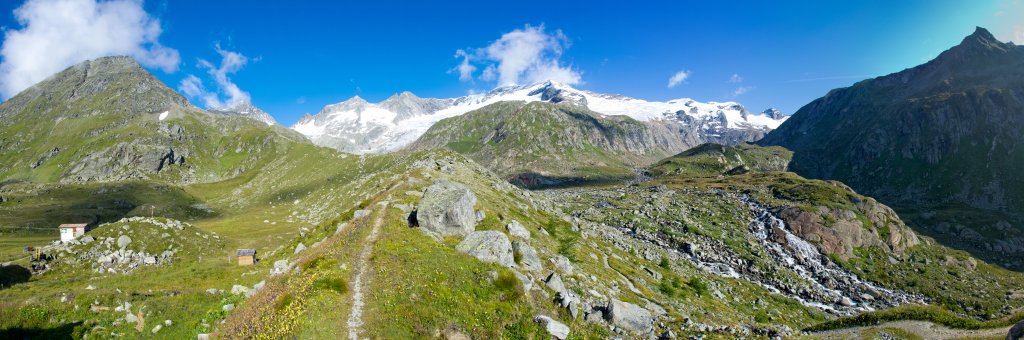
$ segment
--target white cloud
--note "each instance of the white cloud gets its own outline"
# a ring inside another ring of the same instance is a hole
[[[240,70],[248,63],[249,58],[240,53],[222,49],[218,43],[214,48],[221,57],[219,66],[215,65],[207,60],[201,59],[197,62],[199,67],[207,70],[208,74],[212,77],[217,86],[217,92],[207,91],[199,78],[191,74],[181,81],[178,89],[190,97],[200,99],[207,108],[216,109],[230,108],[237,105],[250,102],[250,95],[238,87],[228,76]],[[221,93],[226,97],[221,100]]]
[[[456,68],[459,72],[460,80],[467,81],[471,79],[478,66],[484,67],[480,79],[486,81],[497,81],[500,86],[506,85],[535,83],[549,80],[569,84],[578,84],[582,82],[580,71],[561,63],[560,59],[564,50],[570,45],[567,38],[560,30],[549,34],[543,26],[533,26],[527,25],[522,29],[517,29],[504,34],[497,40],[483,48],[473,49],[471,54],[464,49],[456,52],[456,57],[463,57],[462,63]]]
[[[739,83],[743,82],[744,78],[741,76],[737,74],[733,74],[729,79],[728,82],[731,83]]]
[[[470,64],[470,56],[464,49],[460,49],[456,51],[455,58],[462,58],[462,62],[453,70],[458,72],[460,81],[468,81],[472,80],[472,74],[476,71],[476,66]]]
[[[737,97],[753,90],[753,87],[749,86],[740,86],[733,91],[732,95],[733,97]]]
[[[180,60],[178,51],[161,45],[158,40],[162,32],[160,21],[146,13],[140,0],[112,0],[108,1],[86,0],[29,0],[13,12],[20,28],[6,30],[3,44],[0,51],[3,60],[0,64],[0,91],[6,99],[26,88],[70,66],[82,61],[110,55],[127,55],[133,57],[143,65],[171,72],[176,71]]]
[[[207,91],[199,78],[195,76],[190,74],[186,78],[182,80],[179,86],[179,90],[189,97],[196,97],[203,94]]]
[[[667,88],[673,88],[680,84],[685,83],[686,79],[691,75],[691,72],[687,70],[681,70],[676,73],[669,78]]]

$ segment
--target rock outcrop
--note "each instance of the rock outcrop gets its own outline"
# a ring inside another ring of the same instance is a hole
[[[553,337],[560,340],[567,339],[570,332],[570,328],[566,325],[562,323],[557,321],[550,317],[541,315],[536,317],[535,320],[538,323]]]
[[[653,318],[651,313],[645,309],[635,304],[612,299],[607,306],[607,313],[606,317],[611,324],[638,334],[643,335],[653,332]]]
[[[495,263],[505,267],[511,268],[515,266],[514,258],[511,243],[506,235],[500,232],[491,230],[492,231],[476,231],[469,234],[456,246],[456,250],[468,254],[477,258],[481,261]]]
[[[536,250],[524,241],[522,240],[516,240],[512,242],[513,253],[519,256],[519,263],[522,269],[531,272],[539,272],[543,271],[543,264]]]
[[[836,255],[844,259],[854,256],[854,249],[863,247],[878,246],[896,254],[901,254],[908,248],[921,243],[916,234],[899,219],[895,212],[872,199],[856,199],[855,210],[842,209],[834,207],[818,206],[816,211],[809,211],[796,207],[781,208],[778,213],[779,217],[785,221],[792,232],[803,239],[817,245],[823,253]]]
[[[448,236],[463,236],[474,231],[476,221],[476,215],[474,209],[477,200],[473,192],[461,184],[445,180],[437,180],[425,190],[416,213],[416,221],[420,227],[443,237]]]

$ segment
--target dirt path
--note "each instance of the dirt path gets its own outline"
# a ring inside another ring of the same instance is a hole
[[[382,203],[377,216],[373,222],[372,230],[363,242],[363,246],[353,266],[356,274],[353,284],[352,306],[347,322],[349,340],[357,340],[363,324],[362,316],[364,303],[363,300],[363,285],[364,278],[368,270],[367,265],[372,252],[373,246],[378,237],[380,228],[383,223],[387,202]]]
[[[603,260],[605,268],[610,269],[616,273],[622,279],[629,289],[631,291],[637,294],[642,295],[642,294],[627,277],[616,269],[610,266],[608,262],[608,255],[604,254]]]
[[[879,329],[890,328],[901,329],[920,336],[925,339],[943,340],[948,339],[971,338],[990,338],[994,337],[999,338],[1005,337],[1011,327],[1009,326],[998,328],[975,330],[971,330],[953,329],[926,321],[893,321],[874,326],[858,327],[829,331],[811,333],[812,336],[822,339],[848,339],[857,338],[857,335],[864,331],[872,329]]]

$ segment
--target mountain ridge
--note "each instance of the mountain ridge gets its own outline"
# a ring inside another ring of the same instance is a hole
[[[336,104],[327,105],[316,115],[304,115],[292,128],[309,137],[314,143],[348,152],[363,153],[386,152],[396,150],[412,142],[439,120],[460,115],[500,101],[537,101],[582,106],[604,115],[622,115],[643,121],[671,121],[690,126],[690,131],[698,131],[702,134],[713,135],[725,130],[737,130],[758,132],[757,138],[783,121],[785,116],[774,110],[754,115],[736,102],[715,102],[703,103],[684,98],[663,102],[650,102],[618,95],[601,94],[577,89],[555,82],[547,81],[528,85],[516,85],[497,88],[486,93],[446,99],[420,98],[408,91],[396,94],[379,103],[370,103],[357,96]]]

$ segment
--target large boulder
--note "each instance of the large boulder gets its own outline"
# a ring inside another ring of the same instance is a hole
[[[1020,321],[1013,326],[1009,331],[1006,337],[1006,340],[1017,340],[1024,339],[1024,321]]]
[[[517,221],[514,220],[506,226],[506,230],[513,236],[520,239],[530,239],[530,232],[521,224]]]
[[[607,306],[607,313],[606,318],[614,325],[620,328],[628,330],[641,335],[647,334],[653,332],[653,318],[650,312],[640,306],[630,303],[612,299]]]
[[[538,323],[553,337],[560,340],[564,340],[568,337],[570,330],[568,326],[562,323],[557,321],[550,317],[541,315],[536,317],[535,320]]]
[[[543,268],[542,262],[536,250],[524,241],[522,240],[516,240],[512,242],[512,246],[514,253],[519,255],[519,263],[522,269],[531,272],[541,272]]]
[[[456,250],[473,256],[485,262],[495,263],[510,268],[515,266],[511,243],[507,236],[501,232],[490,230],[492,231],[478,231],[468,234],[463,241],[456,246]]]
[[[117,240],[117,244],[120,249],[124,249],[125,248],[132,243],[132,239],[129,236],[125,235],[121,235]]]
[[[421,227],[442,236],[462,236],[473,232],[477,220],[474,208],[476,197],[471,191],[461,184],[445,180],[437,180],[425,190],[416,215],[416,222]]]
[[[566,290],[565,286],[560,277],[557,273],[551,273],[545,281],[545,285],[557,293],[565,292]]]

